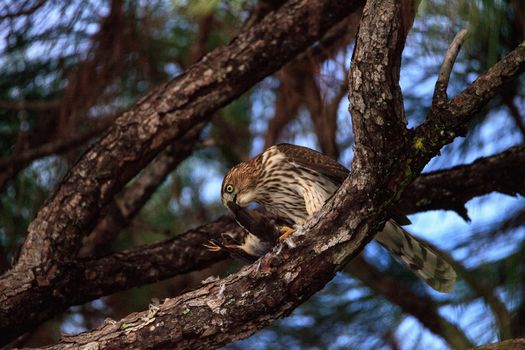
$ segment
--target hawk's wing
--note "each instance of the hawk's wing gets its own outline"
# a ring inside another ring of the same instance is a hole
[[[278,150],[284,154],[290,161],[298,165],[315,171],[331,179],[336,184],[340,186],[349,174],[350,172],[347,168],[340,164],[335,160],[328,156],[309,148],[296,145],[282,143],[276,146]],[[410,220],[404,215],[394,209],[390,212],[392,216],[397,223],[401,225],[407,225],[411,224]]]
[[[309,148],[290,144],[280,144],[275,147],[289,159],[289,161],[298,165],[315,171],[329,178],[336,184],[340,186],[349,174],[349,170],[330,157]]]

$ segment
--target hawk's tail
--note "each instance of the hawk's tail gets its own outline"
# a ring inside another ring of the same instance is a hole
[[[450,292],[454,285],[456,278],[456,274],[452,267],[440,254],[426,244],[411,235],[401,227],[394,220],[390,220],[385,224],[385,228],[376,236],[376,240],[382,245],[415,274],[434,289],[441,292]]]

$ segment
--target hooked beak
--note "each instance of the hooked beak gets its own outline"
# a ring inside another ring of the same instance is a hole
[[[230,203],[237,204],[237,195],[236,193],[232,200],[226,200],[228,199],[223,197],[222,202],[225,207],[231,210],[230,205]],[[231,198],[230,196],[227,197]]]
[[[234,201],[228,201],[226,205],[227,205],[228,209],[232,211],[233,213],[237,213],[238,211],[242,209],[236,202],[236,197],[235,195]]]

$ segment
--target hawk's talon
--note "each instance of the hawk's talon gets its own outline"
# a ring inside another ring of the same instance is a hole
[[[291,235],[295,232],[295,229],[287,226],[283,226],[280,231],[281,234],[279,238],[277,239],[281,242],[282,242]]]
[[[218,252],[222,250],[222,247],[218,245],[218,244],[211,240],[207,242],[209,243],[204,243],[203,245],[208,251],[213,252]]]

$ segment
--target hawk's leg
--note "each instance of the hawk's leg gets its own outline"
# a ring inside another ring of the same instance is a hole
[[[280,234],[279,241],[281,242],[283,241],[295,232],[295,229],[288,226],[283,226],[280,231],[281,235]]]

